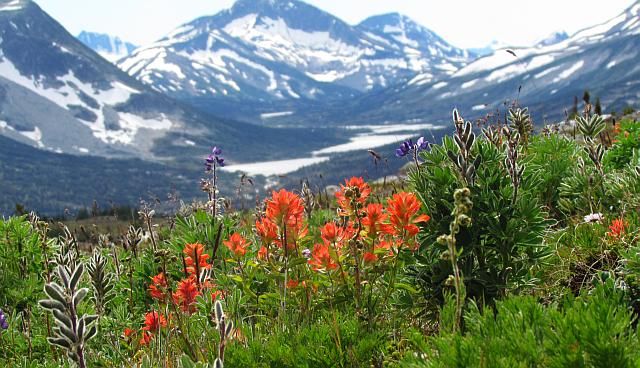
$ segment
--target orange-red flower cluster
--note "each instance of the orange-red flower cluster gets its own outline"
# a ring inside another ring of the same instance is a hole
[[[279,192],[273,191],[271,198],[266,200],[267,206],[265,215],[279,227],[295,225],[298,222],[302,222],[302,218],[304,210],[302,199],[297,195],[282,188]]]
[[[264,246],[269,246],[275,242],[278,238],[278,227],[270,218],[266,217],[258,220],[257,219],[255,224],[258,235],[260,237],[261,241]]]
[[[390,216],[391,227],[387,231],[393,235],[399,236],[406,240],[411,237],[413,237],[420,231],[416,224],[429,221],[430,217],[425,214],[416,216],[420,208],[420,204],[419,201],[414,193],[402,192],[395,194],[387,200],[387,207],[386,209]]]
[[[149,287],[150,293],[152,298],[156,299],[161,302],[166,302],[168,286],[167,281],[163,272],[162,272],[157,275],[152,277],[152,283]]]
[[[225,246],[231,250],[237,258],[238,257],[243,256],[247,251],[249,245],[247,241],[238,233],[233,233],[228,240],[223,242]]]
[[[614,239],[620,239],[624,234],[625,230],[628,225],[629,224],[622,219],[614,219],[609,227],[610,231],[606,234],[610,237]]]
[[[386,224],[388,218],[387,214],[383,212],[383,204],[372,203],[367,205],[364,210],[365,217],[362,220],[362,224],[366,233],[368,238],[374,239],[378,238],[381,234],[385,233],[389,233],[391,229],[390,225]]]
[[[349,179],[345,179],[345,184],[340,184],[341,188],[335,195],[342,216],[350,216],[358,211],[357,204],[364,205],[366,202],[371,192],[370,186],[366,183],[362,177],[359,178],[353,177]]]
[[[173,293],[173,297],[174,303],[180,307],[182,311],[187,313],[191,313],[195,312],[195,307],[193,304],[195,301],[197,296],[201,294],[195,281],[193,277],[190,277],[179,282],[176,292]]]
[[[350,239],[355,234],[355,230],[350,224],[345,227],[338,226],[335,222],[330,222],[325,224],[321,229],[320,227],[321,237],[325,244],[331,245],[337,249],[344,247],[344,241]]]
[[[193,244],[187,244],[184,249],[183,252],[185,256],[185,262],[187,266],[187,272],[193,276],[198,277],[201,270],[204,269],[208,269],[212,266],[206,262],[210,255],[204,253],[204,245],[197,243]]]
[[[329,248],[326,244],[315,244],[312,254],[312,258],[308,262],[312,267],[313,270],[318,271],[326,271],[336,269],[338,266],[332,257],[330,253]]]
[[[151,311],[145,315],[144,325],[141,330],[141,338],[139,341],[139,345],[147,345],[151,341],[152,337],[160,331],[161,327],[167,327],[167,319],[161,314],[156,311]],[[132,330],[127,328],[125,331],[125,337],[128,338],[135,332]]]
[[[272,240],[277,246],[282,247],[283,240],[286,240],[286,245],[288,250],[295,249],[300,241],[308,235],[308,230],[303,221],[304,208],[302,199],[294,193],[281,189],[279,192],[273,191],[271,198],[266,200],[266,218],[256,223],[256,227],[264,246],[267,248]],[[266,249],[262,254],[266,254]]]

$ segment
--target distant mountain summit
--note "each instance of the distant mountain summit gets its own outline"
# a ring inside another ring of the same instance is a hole
[[[95,51],[109,61],[114,62],[130,54],[137,46],[129,42],[125,42],[118,37],[100,33],[82,31],[77,37],[81,42]]]
[[[563,41],[569,38],[569,35],[564,31],[556,31],[544,38],[536,42],[534,46],[539,47],[543,47],[553,45]]]
[[[352,123],[374,121],[430,119],[446,116],[452,107],[457,107],[471,117],[478,117],[505,107],[505,102],[516,98],[521,105],[530,106],[532,112],[540,114],[537,121],[543,121],[543,114],[552,119],[562,118],[564,110],[571,108],[574,96],[581,96],[586,88],[592,95],[600,97],[605,112],[636,104],[640,99],[640,67],[637,61],[640,57],[640,0],[636,2],[617,16],[605,22],[583,29],[568,37],[564,32],[557,32],[530,47],[513,47],[501,48],[489,55],[478,58],[446,78],[431,81],[430,75],[418,75],[409,82],[377,93],[364,96],[352,104],[337,108],[332,118],[330,110],[326,109],[325,121],[343,121],[349,114],[349,110],[356,111],[348,118]]]
[[[388,40],[389,42],[399,45],[410,56],[421,56],[425,61],[429,61],[431,65],[443,67],[443,69],[451,68],[443,65],[451,60],[467,62],[470,54],[466,51],[455,47],[449,44],[434,32],[416,22],[407,16],[397,13],[388,13],[367,18],[356,27],[364,31],[369,31]],[[424,65],[425,68],[430,65]]]
[[[434,78],[449,74],[468,62],[467,53],[448,44],[436,35],[407,18],[397,15],[388,15],[369,19],[357,26],[352,26],[330,14],[299,0],[239,0],[230,8],[212,16],[201,17],[180,27],[161,40],[140,48],[118,64],[122,69],[155,89],[180,98],[228,98],[251,101],[340,99],[387,87],[411,77],[418,72],[432,74]]]

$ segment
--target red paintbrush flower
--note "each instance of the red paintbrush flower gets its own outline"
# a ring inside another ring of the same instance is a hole
[[[305,238],[308,234],[308,228],[301,222],[293,224],[289,224],[286,229],[286,235],[287,249],[292,250],[296,249],[301,240]],[[277,241],[276,243],[278,247],[282,247],[282,241]]]
[[[278,239],[278,228],[276,224],[271,220],[266,217],[256,221],[255,225],[257,233],[261,240],[262,245],[266,246],[271,245],[274,241]]]
[[[325,244],[316,244],[312,253],[312,259],[308,260],[308,264],[311,265],[314,271],[329,270],[336,269],[338,266],[331,256],[328,246]]]
[[[183,251],[185,255],[185,262],[187,266],[187,272],[195,277],[199,277],[200,270],[204,269],[208,269],[212,266],[206,262],[209,257],[210,256],[204,252],[204,245],[197,243],[193,244],[186,244],[186,245]]]
[[[424,214],[423,215],[415,216],[420,209],[420,204],[418,199],[414,193],[400,192],[387,200],[387,211],[390,215],[391,226],[386,230],[390,234],[403,237],[405,239],[415,236],[419,231],[419,229],[416,225],[417,223],[429,221],[430,217]]]
[[[330,244],[336,248],[340,248],[344,246],[344,241],[349,239],[355,234],[355,230],[350,224],[345,228],[337,225],[333,222],[329,222],[320,228],[321,237],[326,244]]]
[[[378,260],[378,256],[371,252],[365,252],[363,258],[366,263],[372,263]]]
[[[155,333],[159,331],[161,327],[166,327],[167,323],[166,318],[161,314],[156,311],[152,311],[145,315],[145,325],[141,330],[147,331],[151,333]]]
[[[238,233],[233,233],[227,241],[223,241],[224,245],[232,251],[237,258],[247,253],[247,248],[249,245],[245,239]]]
[[[144,346],[148,344],[151,340],[152,336],[152,334],[147,331],[141,331],[141,339],[139,340],[139,344],[142,346]]]
[[[291,224],[298,222],[302,222],[302,217],[304,210],[302,199],[297,195],[291,192],[281,189],[279,192],[273,191],[271,198],[266,200],[267,205],[266,212],[266,216],[279,227],[281,228],[285,225],[288,226]]]
[[[152,298],[156,299],[162,302],[166,301],[167,293],[167,289],[168,285],[165,276],[163,272],[162,272],[157,275],[152,277],[152,283],[149,287],[150,295],[151,293]]]
[[[624,234],[626,226],[628,226],[628,222],[627,224],[623,219],[614,219],[609,227],[610,232],[607,232],[607,235],[612,238],[617,239],[618,239]]]
[[[345,184],[340,184],[341,188],[335,195],[342,216],[350,216],[358,211],[358,208],[352,208],[352,199],[357,203],[364,204],[371,192],[370,186],[366,183],[362,177],[359,178],[353,177],[350,179],[345,179]]]
[[[191,313],[195,312],[195,308],[193,304],[200,293],[195,282],[193,277],[181,280],[178,285],[177,290],[173,295],[174,302],[185,312]]]
[[[265,246],[261,246],[257,254],[257,258],[261,260],[266,260],[267,258],[267,249]]]
[[[365,217],[362,220],[362,224],[366,232],[368,237],[372,239],[376,239],[381,233],[387,233],[391,230],[389,225],[384,223],[388,219],[388,215],[383,212],[383,208],[382,204],[372,203],[367,205],[364,210]]]
[[[136,331],[134,330],[129,328],[125,328],[124,331],[124,338],[128,341],[132,340],[131,339],[131,337]]]

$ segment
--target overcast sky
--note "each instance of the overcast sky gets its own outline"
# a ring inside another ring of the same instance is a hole
[[[534,1],[516,0],[315,0],[305,1],[335,15],[351,24],[356,24],[368,16],[390,12],[399,12],[407,15],[438,34],[451,44],[462,48],[482,47],[495,40],[511,45],[527,45],[557,30],[564,30],[571,34],[581,29],[613,18],[633,3],[633,0],[540,0]],[[35,0],[40,6],[75,35],[84,30],[106,33],[119,36],[125,40],[141,45],[157,40],[178,26],[201,16],[214,14],[232,5],[235,0]]]

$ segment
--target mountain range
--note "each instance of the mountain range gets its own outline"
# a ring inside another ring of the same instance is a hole
[[[129,42],[124,41],[118,37],[100,33],[83,31],[78,34],[77,39],[109,61],[114,62],[128,55],[137,48],[137,46]]]
[[[636,62],[640,48],[640,0],[611,20],[568,36],[560,31],[530,47],[497,49],[484,56],[450,45],[435,33],[398,13],[373,16],[354,26],[299,0],[238,0],[230,9],[186,23],[158,41],[136,48],[118,38],[85,32],[75,37],[31,0],[0,0],[0,143],[13,148],[0,151],[0,186],[14,188],[0,198],[0,212],[10,211],[11,203],[22,202],[52,212],[55,203],[70,207],[86,205],[86,198],[118,200],[114,193],[129,191],[119,199],[130,202],[146,181],[168,185],[182,182],[200,170],[202,157],[215,143],[228,147],[228,161],[232,164],[268,161],[277,168],[285,158],[319,163],[313,167],[291,172],[283,182],[291,183],[312,173],[345,176],[369,157],[365,148],[375,148],[421,132],[436,139],[444,133],[428,123],[446,120],[453,107],[459,107],[466,117],[482,117],[516,98],[530,106],[540,121],[561,117],[563,111],[585,88],[601,98],[606,110],[638,102],[640,67]],[[95,163],[136,176],[133,187],[123,180],[111,180],[112,190],[97,192],[86,183],[105,181],[99,175],[83,181],[61,180],[48,182],[45,175],[31,183],[47,186],[47,194],[34,197],[15,188],[28,177],[24,162],[52,162],[60,172],[96,172]],[[77,200],[60,201],[55,195],[59,190],[77,194]],[[229,189],[241,174],[227,172],[224,185]],[[165,170],[152,180],[146,173]],[[11,152],[21,152],[21,160],[12,159]]]

